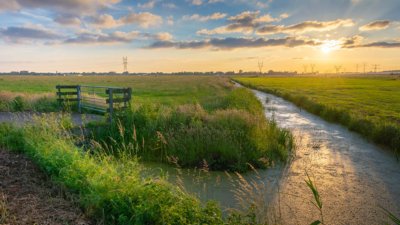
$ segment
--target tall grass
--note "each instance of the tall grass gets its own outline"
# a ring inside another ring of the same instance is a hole
[[[141,169],[137,162],[134,158],[121,156],[117,159],[100,153],[92,155],[75,146],[74,141],[62,127],[59,123],[47,117],[46,119],[39,119],[35,125],[26,126],[22,129],[14,128],[8,125],[0,125],[0,145],[9,149],[22,151],[30,157],[38,165],[57,182],[65,186],[79,197],[81,205],[91,217],[96,219],[98,223],[107,224],[186,224],[190,223],[199,224],[222,224],[221,212],[215,203],[208,203],[204,206],[195,198],[168,183],[164,179],[148,177],[142,178],[139,174]]]
[[[203,161],[207,161],[211,170],[247,171],[250,164],[258,168],[265,168],[275,162],[286,160],[292,147],[292,138],[289,132],[278,128],[275,123],[265,119],[261,104],[249,90],[239,89],[233,91],[218,108],[220,109],[207,111],[200,104],[190,105],[182,105],[174,107],[162,105],[143,104],[115,119],[113,123],[109,129],[96,129],[93,133],[93,139],[101,143],[123,143],[127,146],[131,143],[139,143],[134,154],[145,160],[167,162],[170,157],[177,158],[182,167],[200,167]]]
[[[51,112],[58,111],[59,107],[58,103],[57,103],[55,95],[49,93],[39,94],[17,93],[4,91],[0,91],[0,111],[8,111],[17,112],[26,111],[47,112]]]

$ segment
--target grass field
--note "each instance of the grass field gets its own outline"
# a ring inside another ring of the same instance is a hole
[[[145,160],[166,162],[171,156],[178,157],[181,166],[194,167],[202,166],[204,159],[209,163],[210,169],[244,171],[249,169],[247,162],[258,168],[262,168],[274,161],[283,161],[288,157],[288,153],[292,146],[290,134],[264,118],[262,106],[252,93],[244,89],[235,88],[228,78],[224,77],[198,76],[129,76],[46,77],[26,76],[20,77],[6,76],[0,78],[0,86],[4,92],[3,96],[14,96],[3,99],[4,104],[15,111],[31,110],[42,111],[52,111],[57,110],[55,99],[51,98],[57,84],[72,84],[129,87],[133,88],[133,99],[131,103],[132,109],[117,121],[121,123],[114,123],[112,129],[105,129],[96,133],[92,138],[99,142],[115,143],[114,148],[119,148],[121,143],[128,145],[134,143],[145,142],[137,153]],[[135,133],[136,137],[131,136]]]
[[[110,224],[248,224],[255,218],[233,213],[226,221],[221,216],[222,212],[215,203],[202,204],[198,199],[169,183],[162,177],[144,177],[140,176],[141,166],[137,159],[166,162],[172,159],[181,166],[221,170],[245,171],[252,167],[264,168],[272,163],[284,160],[288,157],[292,144],[291,134],[265,119],[261,104],[251,92],[242,88],[235,88],[228,78],[210,77],[193,77],[175,76],[168,77],[0,77],[1,90],[15,110],[30,110],[23,105],[32,100],[32,105],[44,105],[41,95],[48,95],[55,90],[55,84],[88,84],[93,85],[133,87],[132,107],[121,115],[117,116],[112,124],[94,124],[92,135],[85,137],[76,137],[63,128],[70,127],[67,120],[62,120],[60,124],[50,117],[42,118],[36,123],[20,128],[0,124],[0,147],[22,152],[28,155],[48,174],[79,197],[82,208],[99,223]],[[75,143],[82,143],[83,139],[86,144],[82,147],[77,147]],[[55,100],[48,96],[50,102]]]
[[[400,78],[391,76],[393,77],[370,77],[366,78],[354,77],[275,77],[271,78],[261,77],[255,77],[251,78],[247,77],[235,78],[239,82],[247,86],[278,95],[315,114],[319,115],[328,121],[337,122],[342,124],[370,139],[377,143],[385,145],[396,151],[400,151]]]
[[[210,104],[222,96],[226,96],[231,88],[229,81],[225,78],[201,76],[109,76],[68,76],[64,77],[60,76],[0,76],[0,92],[13,93],[24,93],[36,96],[41,94],[48,93],[55,95],[56,91],[55,86],[59,84],[66,85],[93,85],[104,86],[129,87],[133,88],[133,95],[134,99],[133,103],[142,103],[146,102],[157,103],[170,104],[201,103],[205,105]]]

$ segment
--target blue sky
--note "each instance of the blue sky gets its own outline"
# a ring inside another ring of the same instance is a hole
[[[380,63],[383,69],[397,69],[397,63],[400,58],[400,1],[396,0],[221,0],[142,0],[138,1],[108,0],[11,0],[0,2],[0,71],[20,70],[24,69],[36,71],[120,71],[122,56],[128,56],[130,72],[172,71],[189,70],[196,71],[219,70],[255,70],[255,61],[264,60],[269,63],[269,69],[282,70],[299,70],[305,64],[315,63],[324,71],[328,72],[334,65],[342,64],[350,70],[360,63]]]

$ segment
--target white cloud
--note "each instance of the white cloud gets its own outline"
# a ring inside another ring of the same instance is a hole
[[[183,16],[183,19],[186,20],[192,20],[199,21],[203,22],[211,20],[217,20],[225,18],[228,15],[224,13],[217,12],[210,15],[203,16],[198,14],[194,14],[190,16],[188,15]]]
[[[150,9],[154,8],[154,7],[156,3],[156,2],[155,0],[151,0],[143,4],[140,4],[139,2],[138,7],[141,8],[146,9]]]
[[[130,24],[134,24],[139,26],[143,28],[147,28],[151,26],[155,26],[160,24],[164,21],[163,20],[160,16],[147,12],[142,12],[144,13],[131,13],[118,19],[116,19],[111,15],[107,14],[103,14],[96,16],[94,16],[90,17],[89,22],[93,27],[100,28],[111,28]]]

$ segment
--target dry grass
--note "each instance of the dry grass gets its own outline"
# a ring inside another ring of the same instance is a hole
[[[18,96],[20,96],[25,100],[30,103],[33,103],[37,101],[42,98],[54,98],[56,94],[52,93],[25,93],[19,92],[19,93],[8,91],[0,91],[0,101],[3,101],[8,102],[12,101]]]
[[[7,208],[6,197],[5,195],[1,193],[0,196],[0,224],[2,224],[6,223],[8,216],[8,212]]]

